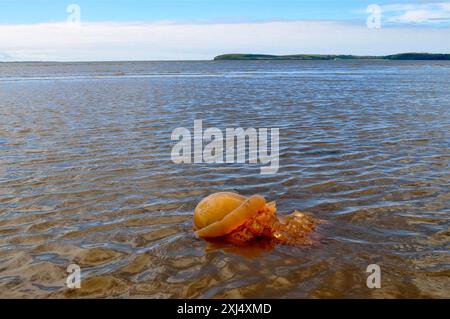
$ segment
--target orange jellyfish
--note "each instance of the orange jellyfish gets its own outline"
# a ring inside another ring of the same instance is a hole
[[[279,244],[300,245],[311,243],[309,236],[315,229],[319,221],[306,214],[296,211],[289,215],[281,217],[277,216],[275,202],[266,202],[263,196],[257,195],[247,197],[231,192],[220,192],[211,195],[203,199],[196,207],[194,213],[194,227],[198,236],[205,239],[215,239],[220,238],[233,243],[240,244],[246,243],[260,239]]]

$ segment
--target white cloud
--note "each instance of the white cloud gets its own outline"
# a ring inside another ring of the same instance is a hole
[[[417,23],[430,22],[447,19],[449,16],[444,14],[440,12],[435,12],[427,10],[408,10],[408,11],[401,15],[390,19],[390,21],[402,22]]]
[[[415,51],[424,52],[450,52],[449,30],[444,28],[410,27],[382,28],[378,30],[368,29],[364,23],[360,25],[328,21],[280,21],[276,22],[217,24],[135,23],[87,23],[78,28],[64,23],[54,23],[27,25],[0,25],[0,58],[6,60],[43,60],[66,61],[109,60],[150,60],[209,59],[218,54],[234,52],[285,54],[302,53],[372,54],[376,55]]]
[[[390,4],[381,6],[382,14],[384,17],[386,22],[391,23],[433,24],[440,23],[446,23],[450,22],[450,2],[431,2],[429,3],[413,4],[409,3],[399,4]]]

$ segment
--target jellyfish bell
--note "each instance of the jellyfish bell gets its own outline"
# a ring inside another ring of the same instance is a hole
[[[210,195],[202,200],[196,207],[194,213],[194,226],[196,230],[201,229],[215,222],[222,220],[225,216],[238,207],[244,202],[247,198],[236,193],[228,192],[219,192]]]
[[[262,210],[266,204],[264,197],[257,195],[252,196],[248,198],[232,193],[217,193],[207,197],[199,203],[194,212],[194,223],[197,230],[197,235],[204,238],[212,238],[225,236],[233,231],[242,225],[247,221],[258,214],[258,212]]]

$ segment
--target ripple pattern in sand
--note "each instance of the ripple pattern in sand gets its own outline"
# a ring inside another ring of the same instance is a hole
[[[443,62],[327,61],[323,62],[219,63],[204,62],[162,63],[10,64],[0,64],[0,165],[0,297],[150,297],[154,298],[247,297],[449,297],[449,254],[450,65]],[[280,211],[305,210],[331,222],[319,230],[323,241],[316,247],[278,247],[268,252],[257,248],[210,247],[192,235],[191,214],[197,202],[209,193],[222,190],[234,190],[246,194],[261,193],[271,200],[277,200]],[[205,127],[280,127],[280,171],[274,176],[261,176],[257,165],[174,165],[170,159],[172,129],[181,126],[192,128],[194,119],[203,119]],[[372,291],[365,287],[365,266],[378,262],[383,268],[383,289]],[[83,274],[82,290],[68,290],[65,286],[66,266],[72,263],[80,264]],[[133,76],[140,74],[186,74],[190,76]]]

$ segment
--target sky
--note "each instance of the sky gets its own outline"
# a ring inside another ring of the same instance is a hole
[[[422,0],[339,0],[109,0],[0,0],[0,61],[85,61],[118,60],[208,60],[219,54],[232,53],[294,54],[299,53],[381,55],[405,52],[425,52],[450,53],[450,2]]]

